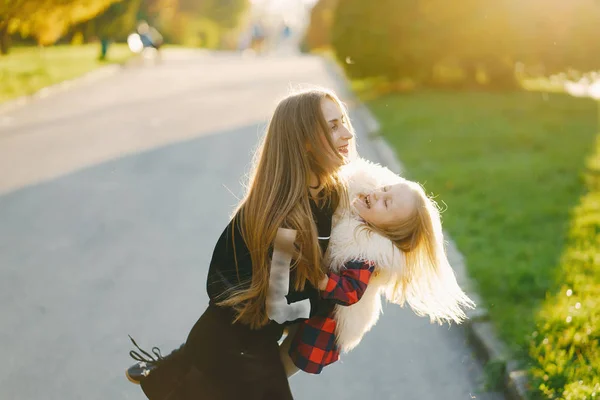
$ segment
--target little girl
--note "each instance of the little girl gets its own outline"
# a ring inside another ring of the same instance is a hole
[[[364,334],[374,326],[381,312],[381,294],[385,295],[388,301],[402,306],[405,302],[420,316],[428,315],[433,322],[452,321],[459,323],[465,318],[463,308],[473,308],[474,304],[459,287],[445,253],[439,210],[419,184],[403,179],[385,168],[360,158],[343,168],[343,175],[347,180],[351,206],[347,208],[339,207],[334,216],[330,242],[326,257],[330,271],[320,284],[323,297],[332,299],[337,303],[331,315],[314,317],[302,322],[288,334],[279,351],[289,377],[299,369],[317,374],[327,365],[338,360],[340,350],[347,352],[357,346]]]

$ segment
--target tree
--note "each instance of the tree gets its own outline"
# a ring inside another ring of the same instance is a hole
[[[178,9],[176,14],[173,18],[170,26],[165,26],[165,30],[168,36],[180,43],[185,43],[189,45],[199,45],[210,48],[218,48],[225,33],[234,29],[240,24],[242,16],[249,6],[249,0],[179,0]]]
[[[461,68],[464,75],[464,83],[469,86],[482,84],[478,79],[479,72],[485,72],[488,79],[487,85],[507,88],[516,86],[516,81],[513,67],[520,33],[516,26],[521,14],[512,8],[518,4],[513,0],[463,0],[450,8],[441,0],[430,0],[423,9],[423,17],[433,29],[428,35],[427,41],[431,47],[431,52],[437,55],[433,63],[444,63],[450,61]]]
[[[305,36],[304,41],[308,49],[312,50],[329,47],[331,46],[331,32],[334,20],[334,15],[338,1],[339,0],[319,0],[312,9],[310,15],[310,22]]]
[[[518,51],[518,58],[528,64],[542,64],[547,74],[562,72],[568,69],[575,69],[586,72],[596,70],[600,67],[600,15],[600,3],[594,0],[573,0],[566,2],[552,2],[533,0],[522,4],[523,13],[528,16],[527,20],[520,21],[521,42]]]
[[[101,52],[99,57],[100,61],[105,59],[111,41],[125,38],[135,29],[137,21],[137,16],[140,9],[141,0],[123,0],[117,3],[114,3],[100,14],[91,20],[84,23],[82,29],[86,31],[88,34],[92,34],[100,39],[101,45]]]
[[[418,0],[380,0],[376,2],[360,0],[341,0],[336,8],[332,33],[332,44],[338,58],[352,78],[376,77],[383,76],[393,80],[403,77],[419,79],[424,72],[421,66],[431,64],[430,46],[427,40],[427,33],[431,28],[423,18]]]
[[[3,55],[8,52],[8,34],[18,33],[25,37],[33,36],[40,45],[44,45],[53,43],[64,34],[72,26],[80,22],[90,19],[104,10],[113,3],[122,0],[0,0],[0,40]]]
[[[249,0],[205,0],[204,16],[218,24],[226,30],[233,29],[237,27],[243,14],[248,8],[249,4]]]
[[[180,11],[192,15],[208,19],[216,23],[223,28],[228,30],[237,27],[241,16],[247,9],[249,5],[249,0],[180,0]]]
[[[89,22],[94,25],[94,32],[101,38],[105,38],[113,40],[118,39],[123,39],[135,29],[137,21],[137,15],[139,11],[141,0],[123,0],[118,3],[113,4],[101,14]]]
[[[151,25],[163,28],[171,24],[175,23],[176,17],[180,10],[179,0],[142,0],[138,14],[138,19],[148,21]]]
[[[7,54],[10,46],[10,35],[18,28],[20,19],[23,15],[23,10],[31,7],[32,0],[0,0],[0,54]]]
[[[448,8],[446,0],[383,0],[367,2],[358,0],[340,0],[335,15],[332,43],[338,57],[351,77],[384,77],[390,80],[409,78],[420,83],[432,83],[437,67],[449,62],[462,70],[466,83],[477,84],[481,72],[485,71],[488,80],[487,85],[508,88],[516,85],[513,65],[517,48],[519,31],[515,29],[515,20],[520,16],[516,0],[463,0]]]

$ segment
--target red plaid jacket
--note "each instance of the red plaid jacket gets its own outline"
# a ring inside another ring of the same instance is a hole
[[[289,355],[296,366],[305,372],[319,374],[325,366],[339,360],[339,349],[336,343],[335,333],[336,323],[331,314],[325,317],[315,316],[300,323],[291,344]],[[349,261],[338,275],[332,272],[328,273],[328,282],[325,290],[321,291],[321,296],[326,299],[330,299],[339,305],[348,306],[358,302],[365,291],[374,269],[374,263],[370,261]]]

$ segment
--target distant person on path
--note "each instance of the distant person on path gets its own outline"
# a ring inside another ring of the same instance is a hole
[[[291,35],[291,30],[290,26],[286,24],[284,27],[283,34],[284,38],[289,38]]]
[[[291,36],[292,30],[291,32],[291,28],[286,22],[286,25],[285,23],[281,32],[282,36],[282,38],[285,40],[289,39]]]
[[[151,26],[145,21],[142,21],[138,24],[137,31],[143,46],[143,49],[153,49],[157,51],[157,55],[160,56],[160,49],[163,43],[163,39],[162,35],[158,31],[158,30]]]
[[[352,201],[349,208],[339,207],[335,212],[330,244],[325,261],[329,267],[328,280],[322,283],[323,294],[338,303],[330,316],[314,316],[298,324],[297,329],[286,338],[280,348],[287,375],[291,376],[300,369],[308,373],[319,374],[323,368],[339,359],[340,351],[348,352],[359,344],[364,334],[375,325],[381,312],[381,296],[385,295],[389,301],[401,305],[407,302],[418,315],[428,315],[432,321],[452,321],[459,323],[466,317],[462,308],[472,308],[474,304],[459,287],[444,250],[444,240],[439,212],[436,205],[419,184],[404,179],[385,168],[362,159],[357,159],[342,168],[341,176],[348,182],[348,193]]]
[[[252,31],[252,39],[251,46],[254,51],[259,54],[265,51],[266,43],[266,34],[265,29],[260,22],[253,25]]]
[[[140,349],[129,353],[139,362],[127,370],[127,378],[139,384],[149,399],[274,400],[293,399],[277,344],[286,326],[317,316],[328,316],[336,304],[322,296],[318,289],[320,283],[327,279],[322,259],[329,242],[333,211],[347,198],[345,186],[339,176],[339,168],[354,155],[354,135],[345,108],[333,92],[317,89],[292,94],[280,102],[272,117],[257,154],[247,192],[215,246],[207,277],[207,290],[210,300],[209,305],[192,329],[184,345],[163,359],[157,347],[153,349],[154,356]]]

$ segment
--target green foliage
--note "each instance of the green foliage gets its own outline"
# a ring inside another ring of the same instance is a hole
[[[422,183],[444,209],[444,226],[465,256],[470,274],[474,279],[499,333],[512,355],[526,367],[530,366],[534,385],[545,398],[576,399],[590,398],[594,390],[599,396],[600,372],[600,226],[600,151],[594,149],[597,113],[596,104],[588,99],[577,99],[561,94],[551,94],[546,99],[538,93],[455,93],[422,92],[413,94],[384,96],[369,103],[381,123],[383,132],[407,168],[408,175]]]
[[[227,30],[235,28],[238,25],[240,18],[247,9],[249,5],[249,0],[180,0],[180,9],[182,12],[211,20],[222,28]]]
[[[141,0],[121,0],[120,2],[113,4],[108,8],[104,12],[87,23],[86,31],[98,37],[116,40],[119,39],[124,39],[135,29],[137,21],[137,14],[141,4]]]
[[[334,20],[334,13],[339,0],[320,0],[315,5],[311,11],[309,25],[303,40],[307,50],[315,50],[331,47],[331,31]]]
[[[599,42],[598,35],[598,26],[600,26],[600,3],[595,0],[550,1],[540,0],[533,0],[525,2],[519,2],[518,6],[521,11],[520,18],[517,22],[519,41],[517,47],[519,59],[529,64],[542,63],[547,75],[564,71],[570,67],[582,71],[596,70],[600,64],[600,52],[589,50],[597,48]]]
[[[588,163],[587,182],[588,190],[573,211],[567,246],[560,263],[558,279],[562,284],[560,289],[547,298],[538,315],[536,327],[531,339],[530,354],[534,364],[531,371],[532,383],[540,397],[548,399],[574,399],[593,398],[594,393],[600,397],[600,167],[600,136],[595,151]]]
[[[331,34],[333,46],[339,60],[351,78],[384,77],[393,81],[403,77],[430,85],[438,83],[436,69],[454,69],[457,65],[463,73],[454,75],[466,86],[484,86],[488,88],[513,89],[517,84],[514,68],[516,62],[523,62],[531,70],[540,68],[548,74],[573,68],[582,71],[596,70],[600,64],[600,52],[592,51],[599,43],[597,28],[600,24],[600,3],[595,0],[552,1],[536,0],[525,2],[518,0],[464,0],[449,6],[446,0],[381,0],[375,1],[339,0],[335,13]],[[317,38],[327,38],[326,26],[316,17],[307,32],[318,32]]]
[[[8,33],[19,33],[25,37],[30,36],[35,37],[40,46],[55,43],[72,26],[78,23],[89,19],[99,14],[112,4],[122,0],[4,0],[0,3],[0,14],[2,18],[0,22],[0,31],[5,28]]]
[[[171,41],[187,46],[208,48],[209,49],[217,49],[220,44],[222,30],[220,26],[210,19],[198,17],[192,14],[179,13],[175,18],[176,23],[170,26],[165,33]]]
[[[205,0],[207,7],[204,9],[205,13],[203,16],[213,21],[222,27],[227,30],[237,27],[241,17],[247,9],[249,5],[249,0]]]
[[[502,384],[506,368],[506,363],[501,360],[490,360],[485,364],[484,369],[484,374],[485,378],[484,385],[486,391],[502,391]]]
[[[23,37],[34,37],[40,45],[53,44],[70,30],[74,31],[80,37],[99,37],[105,39],[122,39],[133,30],[138,19],[147,19],[161,31],[166,32],[168,38],[181,43],[198,43],[205,47],[217,48],[224,34],[238,26],[242,16],[249,6],[249,0],[0,0],[0,49],[4,53],[8,51],[9,34],[18,33]]]
[[[411,0],[382,0],[375,2],[366,2],[362,0],[344,0],[339,3],[335,13],[335,19],[332,30],[332,44],[338,58],[344,66],[350,77],[357,78],[385,76],[391,79],[420,77],[423,71],[422,66],[427,64],[430,57],[427,43],[422,40],[428,27],[422,18],[418,3]]]
[[[171,26],[176,24],[175,19],[179,12],[179,0],[142,0],[140,8],[138,12],[138,18],[141,20],[145,20],[153,26],[157,27],[161,32],[167,30]]]
[[[156,26],[168,42],[214,49],[220,47],[226,34],[238,26],[249,5],[249,0],[143,0],[140,14]]]

